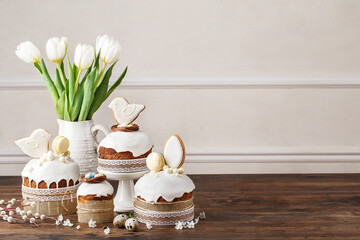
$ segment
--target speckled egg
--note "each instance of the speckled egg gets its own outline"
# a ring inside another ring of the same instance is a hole
[[[114,226],[119,228],[124,227],[125,227],[125,223],[128,218],[129,217],[125,214],[120,214],[114,218],[113,223]]]
[[[130,218],[126,220],[125,224],[125,228],[130,231],[136,231],[139,227],[139,222],[134,218]]]

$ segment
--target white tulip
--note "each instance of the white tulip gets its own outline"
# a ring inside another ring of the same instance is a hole
[[[94,49],[91,45],[85,44],[78,44],[75,51],[74,62],[77,67],[82,70],[88,69],[91,65],[94,59]]]
[[[34,64],[32,63],[39,62],[39,61],[41,57],[40,51],[32,42],[28,41],[27,41],[19,44],[15,52],[18,57],[27,63]]]
[[[62,62],[66,54],[67,47],[66,46],[67,38],[65,37],[57,38],[59,37],[53,37],[48,40],[46,44],[46,54],[50,61],[55,62]]]
[[[118,41],[116,40],[111,36],[104,34],[106,35],[99,36],[97,37],[96,44],[96,50],[97,54],[101,49],[100,56],[100,58],[107,64],[112,64],[116,62],[119,58],[120,57],[121,47]]]

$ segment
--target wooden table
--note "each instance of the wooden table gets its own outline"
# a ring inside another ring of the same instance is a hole
[[[114,229],[110,223],[111,235],[104,235],[101,225],[94,229],[89,229],[85,224],[81,224],[81,230],[60,226],[55,226],[53,221],[47,220],[43,222],[38,219],[40,230],[27,223],[10,224],[0,219],[0,239],[85,239],[114,238],[121,237],[130,239],[171,239],[175,238],[188,239],[198,238],[203,239],[302,239],[360,239],[360,175],[354,174],[331,174],[326,175],[201,175],[191,176],[196,185],[195,200],[197,216],[200,211],[206,211],[206,219],[200,223],[193,229],[176,230],[173,226],[154,226],[150,231],[142,223],[139,232],[132,233],[124,229]],[[0,177],[0,199],[8,200],[14,197],[20,198],[20,177]],[[76,227],[76,214],[69,217]]]

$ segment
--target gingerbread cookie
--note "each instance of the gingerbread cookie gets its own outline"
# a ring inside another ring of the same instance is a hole
[[[118,124],[122,126],[126,126],[132,123],[139,115],[145,108],[145,105],[137,104],[129,104],[129,103],[125,98],[121,97],[117,98],[115,98],[109,105],[108,107],[111,108],[115,119]]]
[[[23,152],[31,157],[35,158],[39,158],[45,155],[43,154],[48,152],[49,148],[49,141],[51,137],[51,136],[46,130],[42,129],[38,129],[34,131],[33,132],[30,137],[20,139],[16,141],[15,140],[15,144],[19,146]]]
[[[163,152],[166,164],[167,165],[171,168],[180,168],[183,164],[185,160],[185,148],[184,144],[182,140],[178,135],[175,134],[171,136],[170,137],[165,144]]]

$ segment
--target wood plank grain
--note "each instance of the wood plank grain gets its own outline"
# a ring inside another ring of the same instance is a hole
[[[111,229],[111,235],[104,235],[102,228],[103,224],[94,229],[90,229],[85,224],[81,224],[81,230],[60,226],[55,226],[53,221],[47,220],[43,222],[39,220],[40,230],[27,223],[10,224],[0,220],[0,239],[87,239],[91,238],[102,239],[119,237],[127,239],[226,239],[359,239],[360,233],[360,174],[329,174],[319,175],[314,174],[310,175],[195,175],[190,177],[195,181],[196,189],[194,196],[196,216],[201,210],[206,212],[206,219],[197,225],[195,229],[186,229],[179,231],[170,226],[155,226],[149,231],[144,224],[140,224],[139,232],[131,233],[124,229],[114,229],[111,224],[107,224]],[[21,177],[0,177],[0,199],[8,200],[12,198],[21,196]],[[68,217],[76,225],[77,215],[72,215]],[[112,183],[116,190],[116,181]]]

